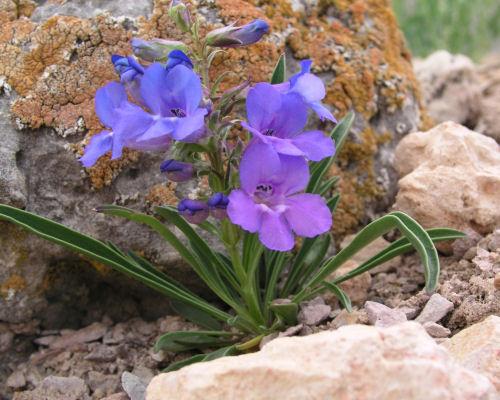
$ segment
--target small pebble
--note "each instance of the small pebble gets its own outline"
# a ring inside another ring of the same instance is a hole
[[[427,322],[423,324],[423,326],[429,335],[434,338],[444,338],[448,337],[451,333],[449,329],[442,326],[434,322]]]
[[[454,307],[453,303],[448,300],[439,294],[436,293],[431,296],[429,300],[420,314],[416,319],[416,321],[422,324],[429,322],[438,322],[451,311]]]
[[[387,327],[401,323],[407,321],[405,313],[397,309],[392,309],[380,303],[373,302],[371,301],[367,301],[364,307],[367,313],[370,324],[379,327]]]

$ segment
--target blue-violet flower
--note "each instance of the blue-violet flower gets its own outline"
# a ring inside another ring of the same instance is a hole
[[[327,232],[332,224],[331,214],[323,198],[318,194],[298,193],[304,190],[309,180],[309,170],[308,165],[304,158],[298,157],[278,155],[271,147],[259,142],[255,142],[246,149],[240,164],[240,174],[241,188],[230,193],[227,211],[230,220],[250,232],[258,232],[260,241],[269,249],[281,251],[288,251],[294,247],[294,237],[292,231],[301,236],[312,237]]]
[[[283,94],[272,85],[267,83],[259,83],[249,90],[246,103],[248,123],[244,122],[241,124],[254,135],[254,139],[273,147],[276,152],[284,155],[303,156],[314,162],[333,155],[335,150],[333,140],[322,132],[318,130],[302,132],[307,122],[307,108],[299,95],[295,93]]]
[[[218,219],[222,219],[226,218],[227,214],[227,207],[229,203],[229,198],[222,193],[218,192],[213,195],[208,199],[207,204],[209,207],[210,214],[214,217]]]
[[[310,72],[312,61],[310,60],[305,60],[301,62],[301,72],[298,73],[291,77],[289,81],[281,84],[274,85],[274,87],[284,93],[295,93],[299,94],[307,105],[317,113],[321,120],[327,119],[333,122],[337,123],[337,121],[330,111],[321,103],[326,94],[325,86],[321,79]]]

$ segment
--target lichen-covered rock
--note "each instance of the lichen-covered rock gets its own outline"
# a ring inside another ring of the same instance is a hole
[[[234,357],[228,357],[205,363],[188,366],[178,371],[159,375],[152,380],[147,390],[146,400],[189,399],[221,400],[230,399],[252,400],[297,399],[336,399],[433,400],[475,400],[496,398],[497,392],[486,377],[460,366],[447,352],[433,341],[418,323],[407,322],[390,328],[378,328],[360,325],[345,326],[338,329],[304,337],[280,338],[269,343],[260,352]]]
[[[400,175],[399,190],[394,207],[411,215],[427,228],[445,226],[460,229],[474,230],[482,234],[491,233],[500,223],[499,195],[500,191],[500,146],[492,139],[452,122],[445,122],[426,132],[413,133],[405,137],[399,144],[396,150],[395,165]]]
[[[12,97],[2,97],[2,134],[8,145],[0,149],[0,170],[9,172],[0,176],[0,201],[18,205],[103,239],[113,239],[118,245],[135,250],[142,249],[148,258],[180,276],[186,271],[177,267],[178,259],[156,236],[133,224],[104,218],[92,212],[93,208],[104,203],[117,203],[144,210],[148,201],[156,203],[175,202],[175,188],[166,185],[157,168],[162,155],[146,155],[128,151],[121,160],[111,161],[105,157],[89,170],[83,170],[76,159],[92,135],[102,129],[94,112],[93,99],[96,90],[105,83],[117,78],[109,61],[111,53],[131,53],[130,37],[184,39],[167,16],[168,2],[158,0],[125,2],[109,0],[48,2],[38,6],[30,0],[16,2],[0,1],[0,74],[12,90]],[[336,215],[335,230],[340,236],[357,226],[379,207],[389,204],[394,193],[395,175],[391,168],[392,150],[402,136],[418,127],[422,121],[422,110],[409,56],[388,1],[352,0],[327,0],[302,4],[287,0],[254,2],[250,0],[190,0],[191,13],[203,19],[202,30],[235,21],[245,22],[254,18],[264,18],[271,24],[272,32],[263,42],[244,49],[232,49],[214,61],[213,77],[218,76],[224,68],[237,72],[223,83],[223,89],[249,76],[255,81],[267,80],[280,53],[286,52],[290,72],[298,70],[298,60],[311,57],[315,71],[324,78],[327,88],[326,102],[340,119],[349,109],[357,112],[353,132],[339,158],[342,169],[340,187],[343,196]],[[47,276],[48,265],[71,259],[68,253],[2,224],[0,263],[8,266],[0,271],[0,319],[15,321],[26,319],[46,306],[45,294],[53,283]],[[19,133],[5,122],[10,101],[14,127],[25,129]]]

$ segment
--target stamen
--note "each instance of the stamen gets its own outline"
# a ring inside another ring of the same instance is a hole
[[[268,129],[262,133],[266,136],[273,136],[275,132],[275,130],[273,129]]]
[[[175,117],[182,118],[186,117],[186,115],[185,111],[179,108],[173,108],[169,110]]]

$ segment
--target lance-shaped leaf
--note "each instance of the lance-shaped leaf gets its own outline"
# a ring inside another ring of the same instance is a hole
[[[159,337],[154,347],[154,351],[157,352],[163,350],[174,352],[186,351],[194,349],[201,350],[212,347],[220,347],[235,342],[236,335],[232,332],[220,331],[178,331],[164,334]]]
[[[282,54],[279,59],[274,69],[271,79],[271,84],[279,84],[285,82],[286,78],[286,59],[285,54]]]

